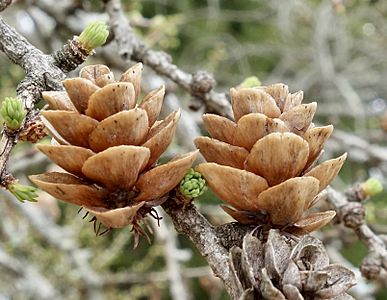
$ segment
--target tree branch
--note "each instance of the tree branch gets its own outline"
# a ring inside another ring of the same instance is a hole
[[[181,267],[179,261],[180,254],[183,250],[178,249],[176,243],[176,233],[168,222],[164,222],[158,226],[157,221],[151,218],[155,234],[159,242],[163,244],[163,248],[164,256],[166,263],[166,267],[168,271],[166,275],[169,281],[170,293],[172,300],[189,300],[190,298],[188,291],[183,279]],[[166,215],[160,210],[162,209],[157,209],[158,213],[163,216]]]
[[[328,186],[327,191],[327,199],[330,204],[336,211],[338,216],[345,226],[352,229],[361,241],[365,244],[368,249],[368,253],[361,263],[360,269],[363,275],[368,279],[373,279],[380,280],[387,283],[387,251],[386,246],[382,239],[376,234],[371,229],[365,222],[365,208],[361,203],[347,200],[350,199],[354,199],[358,198],[353,189],[348,192],[348,198],[346,195],[335,190]],[[360,201],[362,199],[356,199]]]
[[[6,273],[12,278],[12,285],[19,287],[19,290],[23,291],[29,297],[40,299],[60,299],[59,295],[57,291],[52,285],[39,271],[34,265],[28,262],[17,259],[8,254],[3,248],[4,247],[0,246],[0,268],[5,269]]]
[[[0,48],[7,56],[10,60],[21,67],[26,72],[26,76],[17,88],[17,95],[22,101],[27,111],[26,123],[31,116],[34,104],[40,99],[40,94],[48,85],[49,81],[53,82],[64,78],[63,72],[53,64],[53,60],[51,56],[44,54],[32,45],[23,37],[19,34],[0,17]],[[0,158],[0,180],[3,184],[6,174],[6,164],[9,158],[10,153],[17,140],[18,135],[9,133],[5,130],[2,137],[0,147],[1,151]],[[54,86],[54,84],[49,85]]]
[[[102,285],[103,280],[99,273],[94,270],[90,264],[89,261],[90,254],[87,248],[82,248],[78,245],[78,241],[72,238],[75,234],[69,227],[66,231],[50,219],[45,216],[43,211],[37,207],[29,203],[22,203],[18,201],[11,201],[12,205],[16,207],[29,222],[30,226],[51,246],[54,247],[64,254],[63,258],[66,259],[66,263],[68,263],[81,279],[81,281],[87,293],[88,299],[101,299]]]
[[[223,282],[229,295],[234,299],[238,299],[239,297],[238,291],[230,273],[229,266],[229,254],[227,249],[223,246],[220,238],[215,228],[208,222],[206,218],[199,213],[193,204],[191,204],[184,206],[179,206],[176,199],[171,198],[162,205],[163,208],[172,220],[176,230],[180,233],[189,237],[201,254],[207,261],[216,276],[220,278]]]
[[[339,144],[341,149],[350,153],[355,150],[360,151],[370,160],[375,160],[383,162],[387,160],[387,148],[376,144],[373,144],[366,140],[354,134],[349,133],[341,130],[334,130],[332,136],[332,140],[337,141]]]
[[[0,11],[4,11],[8,6],[12,4],[12,0],[1,0],[0,3]]]
[[[169,280],[167,271],[157,271],[148,273],[140,272],[132,272],[112,273],[104,276],[103,287],[119,286],[121,288],[130,287],[134,284],[138,283],[142,284],[152,282],[163,282]],[[210,268],[206,266],[201,267],[187,268],[182,270],[183,276],[185,278],[211,277],[212,279],[212,273]]]
[[[134,33],[127,18],[122,11],[120,1],[118,0],[105,0],[106,8],[110,18],[110,24],[114,34],[114,39],[117,43],[120,56],[126,61],[132,59],[136,61],[140,61],[149,66],[159,74],[169,78],[193,96],[201,100],[209,111],[215,111],[220,114],[228,117],[232,116],[230,104],[226,94],[222,93],[216,93],[213,89],[216,83],[215,79],[208,73],[203,71],[199,71],[194,74],[189,74],[178,68],[172,61],[171,56],[162,51],[156,51],[149,48]]]

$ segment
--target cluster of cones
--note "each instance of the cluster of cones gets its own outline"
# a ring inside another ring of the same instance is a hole
[[[179,110],[173,112],[162,121],[157,121],[162,105],[164,94],[164,86],[152,91],[139,103],[142,64],[137,64],[124,73],[119,81],[115,81],[113,74],[105,65],[88,66],[82,69],[78,78],[68,79],[63,82],[66,91],[45,92],[43,96],[53,110],[41,112],[54,141],[51,145],[38,145],[39,149],[68,173],[54,172],[31,176],[31,180],[41,188],[57,198],[84,207],[109,229],[132,224],[136,227],[139,220],[147,213],[153,212],[152,207],[163,202],[167,193],[176,187],[194,161],[197,152],[192,152],[176,158],[164,165],[157,165],[157,160],[172,141],[180,114]],[[207,161],[196,168],[206,179],[210,188],[224,201],[233,207],[222,206],[224,210],[242,224],[266,225],[270,228],[284,229],[294,234],[307,234],[327,224],[335,215],[334,211],[306,213],[316,202],[317,196],[335,177],[344,163],[346,154],[315,166],[325,142],[333,131],[333,126],[315,127],[312,121],[316,108],[316,103],[302,104],[303,92],[290,93],[286,85],[276,84],[266,87],[231,89],[231,99],[235,122],[214,114],[205,114],[203,118],[205,126],[212,137],[198,137],[194,142]]]

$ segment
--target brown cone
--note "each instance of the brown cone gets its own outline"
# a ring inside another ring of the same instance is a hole
[[[315,238],[307,235],[300,239],[289,239],[276,230],[271,229],[266,241],[261,241],[250,233],[245,236],[241,247],[233,247],[230,251],[230,278],[234,279],[233,285],[239,287],[240,299],[297,299],[301,300],[312,299],[328,299],[332,300],[343,299],[355,299],[345,292],[356,284],[355,275],[352,271],[340,265],[330,264],[328,256],[321,242]]]
[[[312,120],[317,108],[317,103],[302,104],[303,92],[289,93],[289,88],[283,84],[275,84],[265,87],[231,89],[230,93],[235,122],[219,116],[209,114],[203,115],[203,122],[212,137],[197,137],[195,144],[208,163],[201,164],[196,168],[204,176],[213,192],[221,199],[234,208],[224,207],[222,208],[240,222],[246,224],[264,224],[270,227],[285,229],[296,234],[305,234],[318,229],[328,223],[335,216],[331,211],[306,215],[306,212],[315,202],[316,195],[324,189],[336,177],[346,158],[346,154],[336,159],[332,159],[314,167],[315,162],[321,153],[324,144],[332,132],[334,126],[314,127]]]
[[[172,112],[165,120],[157,121],[162,105],[165,92],[164,86],[149,93],[139,105],[136,104],[141,92],[141,82],[142,64],[137,64],[124,73],[119,81],[115,82],[113,74],[108,67],[101,65],[88,66],[82,69],[78,78],[66,79],[63,83],[67,91],[57,92],[44,92],[43,96],[54,110],[42,112],[45,124],[55,140],[57,145],[41,145],[37,147],[53,161],[69,173],[49,173],[31,176],[32,181],[47,192],[61,200],[84,207],[106,226],[113,228],[133,224],[135,229],[142,233],[138,223],[152,208],[153,203],[157,203],[177,185],[191,167],[198,151],[192,152],[163,165],[157,166],[158,159],[172,142],[181,111]]]

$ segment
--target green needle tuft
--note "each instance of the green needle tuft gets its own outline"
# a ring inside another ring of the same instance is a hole
[[[9,185],[8,185],[7,189],[21,202],[28,201],[34,202],[38,201],[36,199],[38,196],[36,192],[37,192],[37,188],[28,185],[24,185],[17,183],[13,183]]]
[[[205,180],[200,173],[191,168],[184,177],[181,181],[180,184],[179,189],[181,194],[190,199],[198,197],[204,193],[207,189],[207,185]]]
[[[26,111],[24,108],[22,103],[18,98],[6,97],[3,101],[0,110],[0,112],[8,129],[15,131],[19,129],[23,123],[24,120],[26,116]]]
[[[363,191],[367,196],[371,197],[382,192],[383,190],[383,186],[381,182],[377,179],[372,177],[371,176],[368,180],[360,184]]]
[[[251,77],[247,77],[238,87],[239,88],[252,88],[261,86],[261,83],[259,79],[255,76],[249,76]]]
[[[104,22],[100,21],[97,21],[90,23],[83,31],[78,38],[78,42],[88,51],[90,52],[94,49],[104,44],[109,34],[109,31],[107,26]]]

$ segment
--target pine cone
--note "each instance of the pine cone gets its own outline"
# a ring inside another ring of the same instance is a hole
[[[233,247],[230,252],[230,272],[238,291],[241,300],[266,299],[281,300],[326,299],[345,300],[354,298],[345,293],[349,288],[356,284],[355,276],[353,272],[339,265],[329,263],[329,258],[321,242],[308,234],[298,241],[288,238],[274,229],[269,231],[268,240],[264,243],[250,233],[244,237],[242,248]]]
[[[315,167],[313,166],[322,151],[323,146],[333,130],[333,126],[315,127],[312,121],[316,108],[316,103],[302,104],[303,92],[289,93],[287,85],[275,84],[267,87],[231,89],[232,106],[235,122],[220,116],[209,114],[203,116],[204,125],[213,138],[199,136],[194,143],[208,162],[198,166],[197,170],[202,173],[211,189],[224,201],[235,208],[223,207],[226,212],[242,224],[266,224],[271,228],[281,228],[296,234],[305,234],[321,228],[335,216],[335,211],[316,212],[305,216],[305,212],[315,204],[316,195],[324,189],[335,177],[344,163],[346,155],[326,161]]]
[[[108,67],[101,65],[88,66],[82,69],[79,78],[68,79],[63,82],[66,91],[52,91],[43,93],[43,97],[55,111],[41,111],[46,121],[46,126],[57,145],[38,145],[38,149],[68,173],[54,172],[30,176],[31,180],[42,189],[58,199],[84,207],[108,228],[117,228],[132,224],[135,230],[141,231],[138,222],[147,212],[154,216],[152,206],[162,203],[164,196],[177,185],[191,166],[197,154],[196,151],[178,157],[163,165],[156,166],[157,161],[172,141],[180,115],[180,111],[174,111],[162,121],[156,121],[161,109],[165,91],[163,86],[149,93],[140,104],[136,104],[140,91],[142,64],[137,64],[124,73],[117,83]]]

